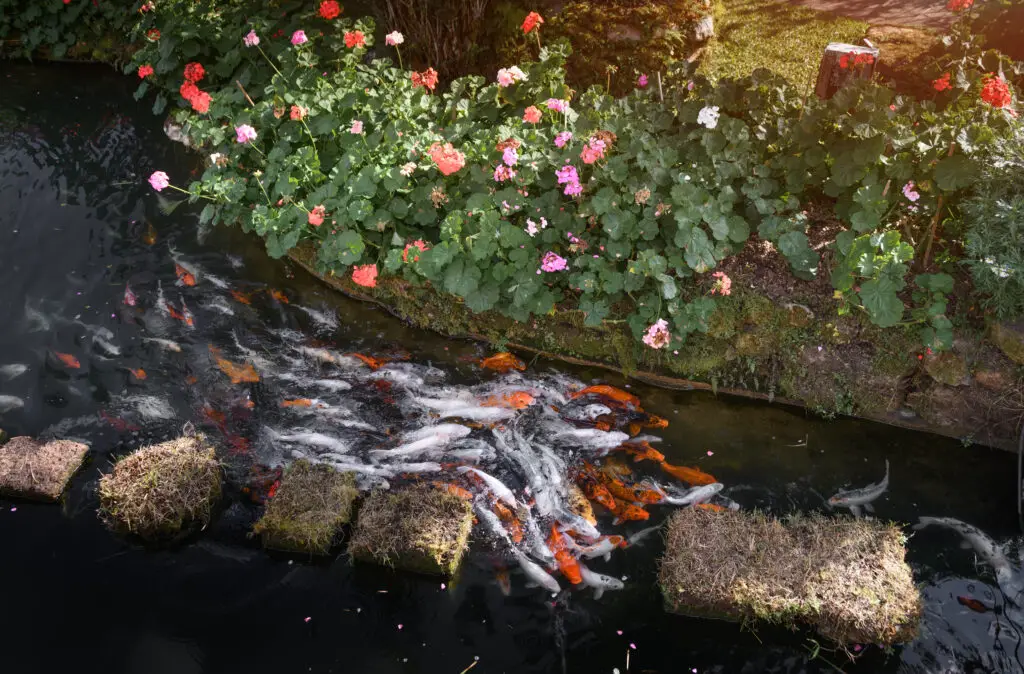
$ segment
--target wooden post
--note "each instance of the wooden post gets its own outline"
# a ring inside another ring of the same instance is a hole
[[[854,79],[864,79],[868,80],[872,78],[879,59],[879,51],[876,47],[863,46],[840,43],[830,43],[826,48],[821,61],[815,91],[818,97],[824,99],[830,98],[847,83]],[[863,61],[865,55],[872,57],[869,63]],[[862,60],[861,64],[854,63],[859,55]]]

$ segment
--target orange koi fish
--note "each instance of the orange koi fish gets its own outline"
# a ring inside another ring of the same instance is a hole
[[[129,423],[123,419],[111,416],[105,411],[101,410],[99,413],[100,418],[109,423],[117,430],[120,432],[132,432],[141,430],[139,427]]]
[[[649,519],[649,514],[645,509],[640,506],[628,504],[622,507],[613,523],[617,525],[625,521],[641,521]]]
[[[644,428],[653,429],[660,429],[667,428],[669,424],[668,420],[653,414],[648,414],[647,418],[641,424]]]
[[[194,275],[176,262],[175,267],[175,272],[178,278],[180,284],[191,287],[196,285],[196,280]]]
[[[243,455],[248,453],[250,448],[249,440],[243,437],[229,434],[225,434],[225,438],[229,446],[229,452],[234,455]]]
[[[988,612],[989,608],[987,606],[977,599],[964,596],[958,596],[957,599],[958,603],[968,608],[973,611],[980,613]]]
[[[517,544],[522,542],[524,536],[521,523],[511,510],[501,503],[496,501],[492,504],[491,508],[503,523],[513,542]]]
[[[388,362],[388,360],[383,358],[376,358],[357,353],[349,353],[348,355],[356,358],[360,360],[372,370],[375,371]]]
[[[247,305],[251,305],[251,294],[247,294],[240,291],[232,289],[230,292],[232,298],[241,303]]]
[[[62,364],[71,369],[79,369],[81,366],[79,360],[74,356],[70,354],[59,352],[54,352],[55,355]]]
[[[507,393],[500,396],[490,396],[480,405],[484,407],[499,407],[511,409],[524,409],[534,402],[534,397],[528,393],[523,391],[519,391],[512,393]]]
[[[616,498],[629,502],[634,501],[634,490],[619,479],[613,477],[599,470],[598,478],[602,484],[606,487],[607,491]]]
[[[625,391],[609,385],[595,385],[583,389],[574,393],[570,394],[569,399],[575,399],[587,395],[596,395],[609,400],[635,408],[637,410],[641,410],[640,401],[638,397]]]
[[[142,241],[147,245],[154,245],[157,240],[157,231],[151,222],[147,222],[145,230],[142,237]]]
[[[253,365],[247,363],[243,364],[237,364],[222,358],[217,358],[217,362],[218,368],[227,375],[233,384],[250,383],[257,383],[260,379]]]
[[[431,483],[434,487],[444,491],[465,501],[472,501],[474,497],[470,491],[458,485],[451,483],[447,483],[436,481]]]
[[[147,374],[144,369],[141,368],[137,369],[129,369],[130,373],[138,380],[144,380],[147,378]]]
[[[633,456],[634,462],[646,460],[662,463],[665,461],[665,456],[651,446],[649,442],[645,441],[635,442],[631,441],[625,443],[618,448]]]
[[[188,325],[188,319],[186,315],[176,309],[171,303],[167,302],[166,307],[171,317],[177,320],[184,322]]]
[[[226,417],[223,412],[216,410],[209,405],[205,405],[202,410],[203,416],[218,426],[223,426],[226,421]]]
[[[308,408],[314,406],[314,401],[306,398],[300,398],[302,399],[285,400],[280,403],[282,408],[297,407]]]
[[[503,595],[507,597],[511,594],[511,583],[507,567],[501,566],[495,572],[495,578]]]
[[[278,290],[274,289],[269,289],[268,292],[271,297],[281,303],[285,304],[289,304],[289,301],[286,295],[282,292]]]
[[[657,504],[663,502],[665,497],[664,493],[659,489],[656,488],[652,489],[642,485],[636,485],[632,487],[634,495],[634,501],[648,505]]]
[[[619,505],[608,489],[604,486],[594,480],[585,480],[581,486],[585,496],[590,500],[601,505],[612,513],[616,513],[619,509]]]
[[[675,466],[662,461],[660,465],[664,471],[679,480],[694,485],[706,485],[716,483],[717,479],[713,476],[695,467]]]
[[[602,470],[611,476],[621,479],[625,478],[633,474],[633,470],[626,464],[616,460],[608,460],[602,465]]]
[[[526,369],[526,364],[510,352],[501,352],[480,361],[480,365],[485,369],[491,370],[501,374],[505,374],[513,370],[522,371]]]
[[[548,539],[548,546],[554,555],[559,569],[569,582],[574,585],[579,585],[582,581],[582,574],[579,563],[571,553],[563,535],[553,523],[551,527],[551,532]]]
[[[182,316],[185,323],[189,328],[194,327],[195,323],[193,315],[185,303],[184,299],[182,297],[181,301],[182,311]]]
[[[720,505],[704,502],[706,503],[699,503],[694,505],[694,507],[713,512],[724,512],[729,509],[725,507]]]
[[[198,382],[198,378],[194,375],[188,375],[185,379],[186,384],[191,385],[189,386],[194,385]]]

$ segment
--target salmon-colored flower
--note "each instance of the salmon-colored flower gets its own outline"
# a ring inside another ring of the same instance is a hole
[[[538,12],[533,11],[528,14],[524,20],[522,27],[524,34],[530,33],[540,25],[544,23],[544,20]]]
[[[427,151],[429,155],[443,175],[448,176],[460,170],[465,164],[465,155],[457,150],[449,143],[442,144],[434,142]]]
[[[290,119],[294,121],[300,121],[304,118],[306,113],[306,109],[297,105],[292,105],[290,111]]]
[[[181,86],[179,90],[180,94],[185,100],[190,101],[200,92],[198,88],[192,81],[186,81]]]
[[[211,95],[209,93],[202,91],[198,91],[189,101],[193,109],[198,112],[204,114],[208,112],[212,99]]]
[[[319,4],[319,15],[326,20],[333,20],[341,14],[341,8],[339,4],[336,0],[325,0]]]
[[[671,337],[667,321],[660,319],[649,327],[642,340],[649,347],[655,349],[660,349],[666,347],[670,343]]]
[[[725,296],[731,295],[731,288],[732,280],[723,272],[715,272],[711,275],[718,280],[716,280],[710,294],[719,294]]]
[[[533,124],[540,122],[542,115],[541,110],[535,106],[529,106],[524,112],[523,119],[525,122]]]
[[[421,72],[411,72],[411,80],[414,87],[422,87],[432,92],[435,88],[438,82],[438,73],[431,67],[425,71]]]
[[[357,284],[364,287],[373,288],[376,286],[376,280],[378,273],[375,263],[353,267],[352,280]]]
[[[954,12],[959,12],[970,8],[973,4],[975,0],[950,0],[947,4],[947,9]]]
[[[403,262],[409,262],[410,252],[412,255],[412,261],[415,262],[419,261],[420,257],[420,253],[429,250],[428,245],[422,240],[418,239],[406,245],[402,253],[402,258]]]
[[[344,33],[344,40],[347,48],[364,47],[366,43],[364,34],[362,31],[357,30]]]
[[[326,213],[324,205],[318,205],[311,210],[308,215],[308,222],[310,225],[318,227],[323,223]]]
[[[138,74],[139,78],[143,79],[154,74],[154,69],[150,64],[145,64],[138,67]]]
[[[184,69],[184,76],[186,80],[191,82],[196,83],[202,80],[205,74],[205,70],[201,64],[197,62],[191,62],[186,65]]]
[[[946,90],[953,88],[950,81],[951,76],[951,72],[945,72],[943,76],[933,81],[932,85],[935,90],[940,92]]]
[[[1009,106],[1012,101],[1012,96],[1008,84],[1001,76],[997,76],[993,73],[990,73],[985,76],[983,85],[980,96],[983,100],[996,108],[1001,108]]]

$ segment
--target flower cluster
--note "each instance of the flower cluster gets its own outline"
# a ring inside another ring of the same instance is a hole
[[[540,14],[534,11],[529,13],[522,24],[522,29],[524,34],[528,34],[544,23],[544,20]]]
[[[660,319],[648,328],[642,339],[643,343],[653,349],[661,349],[665,347],[670,343],[671,337],[667,321]]]
[[[577,170],[574,166],[567,164],[556,171],[556,176],[558,184],[564,184],[565,186],[563,193],[569,196],[577,196],[582,193],[582,186],[580,182]]]
[[[160,192],[161,191],[170,185],[169,177],[164,171],[156,171],[149,177],[148,181],[149,183],[155,191]]]
[[[581,160],[586,164],[593,164],[598,160],[604,158],[606,149],[606,143],[600,139],[592,137],[583,148],[580,155]]]
[[[509,68],[503,68],[498,71],[496,80],[500,87],[504,88],[510,86],[515,83],[521,81],[528,81],[528,76],[517,66],[513,66]]]
[[[423,72],[411,72],[411,80],[414,87],[422,87],[432,92],[438,84],[438,74],[431,66]]]
[[[853,67],[859,67],[863,65],[869,65],[874,63],[874,56],[869,53],[850,52],[840,57],[839,64],[841,69],[845,69]]]
[[[706,106],[699,111],[697,119],[697,123],[709,129],[716,129],[720,117],[719,106]]]
[[[566,259],[551,251],[548,251],[543,257],[540,271],[549,272],[548,273],[566,270],[568,267]]]
[[[347,31],[344,35],[344,40],[346,47],[350,49],[360,47],[365,47],[366,43],[365,34],[359,30]]]
[[[1008,107],[1012,102],[1012,96],[1007,81],[1000,76],[997,76],[993,73],[988,73],[985,77],[980,95],[981,99],[996,108],[1001,108]]]
[[[527,123],[536,124],[540,122],[542,117],[542,113],[540,109],[531,105],[524,110],[523,121]]]
[[[572,132],[565,131],[557,134],[554,140],[555,145],[559,148],[563,148],[568,142],[572,140],[573,136]]]
[[[248,34],[243,37],[243,44],[247,47],[251,47],[258,46],[260,42],[260,39],[254,30],[250,30]]]
[[[143,79],[150,76],[154,75],[154,69],[152,65],[148,64],[143,64],[145,65],[140,65],[137,72],[140,79]]]
[[[932,85],[935,90],[940,92],[951,89],[952,87],[950,80],[951,76],[951,72],[946,72],[939,78],[933,81]]]
[[[562,99],[549,98],[545,102],[546,107],[550,110],[561,113],[565,113],[569,106],[569,101]]]
[[[404,38],[403,34],[397,31],[393,31],[385,36],[385,41],[387,46],[396,46],[400,45],[404,43]]]
[[[427,151],[429,155],[443,175],[448,176],[453,174],[460,170],[465,164],[465,155],[453,147],[451,143],[442,144],[434,142]]]
[[[966,10],[973,6],[974,0],[950,0],[947,4],[947,9],[954,12],[958,12]]]
[[[361,286],[371,288],[376,287],[377,282],[378,270],[375,264],[367,264],[353,267],[352,276],[353,282]]]
[[[539,227],[537,223],[528,217],[526,221],[527,225],[528,226],[524,229],[529,236],[534,237],[541,230],[545,229],[548,225],[547,219],[541,216]]]
[[[915,189],[915,185],[912,181],[903,186],[902,191],[905,197],[911,202],[916,202],[920,199],[920,195]]]
[[[318,227],[322,224],[326,215],[326,208],[322,205],[318,205],[309,212],[307,220],[310,225]]]
[[[402,257],[403,262],[409,262],[411,252],[413,262],[419,261],[420,257],[420,253],[429,250],[429,246],[422,239],[418,239],[404,246]]]
[[[723,272],[719,272],[712,273],[712,277],[716,279],[711,291],[711,294],[719,294],[723,296],[727,296],[731,294],[732,279]]]
[[[513,178],[517,175],[517,172],[504,164],[499,164],[495,169],[493,177],[495,182],[504,182]]]
[[[245,124],[235,127],[236,135],[236,142],[242,144],[250,143],[257,138],[257,132],[252,126]]]
[[[326,20],[332,20],[338,17],[341,13],[341,8],[339,4],[336,0],[325,0],[319,4],[319,15]]]
[[[307,43],[309,41],[308,38],[303,30],[295,30],[291,37],[290,41],[292,45],[297,46]]]
[[[197,62],[190,62],[184,68],[184,81],[179,90],[180,95],[189,102],[194,111],[201,113],[207,113],[213,98],[208,93],[200,90],[196,83],[202,80],[205,75],[205,70],[201,64]]]

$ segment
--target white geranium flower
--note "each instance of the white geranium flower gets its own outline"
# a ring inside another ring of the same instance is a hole
[[[709,129],[713,129],[717,126],[720,115],[719,110],[719,106],[712,106],[702,108],[698,115],[697,123],[704,126]]]

